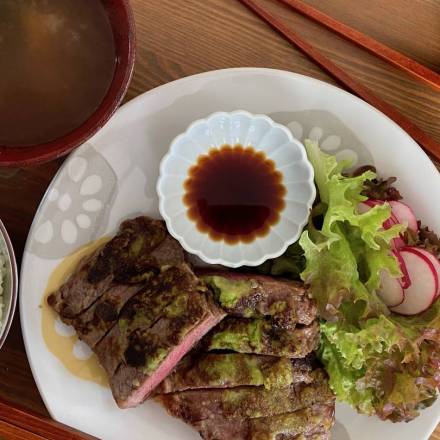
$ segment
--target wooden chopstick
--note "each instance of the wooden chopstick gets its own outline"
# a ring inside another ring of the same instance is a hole
[[[36,413],[20,408],[9,402],[0,399],[0,439],[2,438],[3,430],[8,432],[3,434],[10,434],[12,439],[14,434],[19,438],[23,438],[36,439],[41,438],[45,440],[96,440],[95,438],[67,426],[44,417]],[[24,431],[30,434],[25,437],[21,436]]]
[[[432,70],[399,52],[356,30],[336,20],[324,13],[311,6],[304,3],[300,0],[277,0],[298,12],[317,22],[346,39],[369,51],[385,61],[401,69],[437,90],[440,90],[440,74]]]
[[[38,435],[34,434],[29,431],[20,428],[14,425],[0,420],[0,439],[15,440],[45,440],[45,438]]]
[[[400,126],[411,136],[426,150],[440,160],[440,144],[418,127],[391,105],[387,103],[380,98],[369,89],[356,81],[348,74],[308,43],[287,27],[287,25],[265,9],[257,4],[252,0],[239,0],[257,15],[263,19],[273,28],[288,40],[292,44],[298,48],[325,71],[337,80],[348,89],[381,111]]]

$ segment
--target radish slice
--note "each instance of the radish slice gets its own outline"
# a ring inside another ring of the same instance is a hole
[[[440,262],[437,257],[428,251],[422,248],[417,248],[413,249],[416,250],[430,260],[432,264],[433,265],[437,275],[438,284],[438,288],[436,293],[436,297],[437,299],[440,295]]]
[[[404,261],[402,257],[399,252],[394,250],[392,253],[398,261],[400,269],[402,273],[402,278],[401,276],[400,282],[402,286],[403,289],[406,289],[410,287],[411,283],[411,281]]]
[[[406,247],[399,252],[407,269],[411,282],[411,286],[404,290],[404,301],[396,307],[391,308],[392,311],[403,315],[415,315],[420,313],[429,308],[435,299],[438,288],[439,281],[434,267],[429,258],[418,252],[417,248],[410,247]]]
[[[369,199],[362,203],[368,204],[367,205],[371,207],[372,207],[379,204],[383,204],[384,202],[385,201],[370,199]]]
[[[368,211],[373,207],[377,205],[385,203],[383,201],[371,200],[367,200],[358,204],[358,211],[361,215],[362,214]],[[391,215],[383,224],[384,229],[388,229],[395,225],[399,223],[396,217],[395,217],[392,212]]]
[[[395,217],[392,212],[390,216],[384,223],[384,229],[389,229],[393,226],[399,224],[399,223],[396,217]]]
[[[371,208],[371,207],[368,203],[368,199],[367,201],[359,203],[357,208],[359,213],[362,214],[370,210]]]
[[[374,206],[379,205],[386,203],[390,203],[392,210],[390,217],[382,224],[385,230],[389,229],[393,226],[402,223],[394,214],[392,206],[392,203],[401,203],[399,202],[386,202],[378,200],[368,200],[361,202],[358,206],[358,210],[360,214],[366,212]],[[399,236],[392,241],[391,245],[394,250],[399,250],[407,245],[403,238],[403,236]],[[407,206],[402,203],[402,205],[409,209]],[[416,224],[417,227],[417,221]]]
[[[391,244],[393,249],[397,251],[398,251],[403,248],[407,245],[403,238],[399,236],[392,240]]]
[[[387,270],[382,269],[380,273],[381,283],[381,287],[378,293],[379,296],[388,307],[394,307],[398,306],[403,303],[404,299],[404,291],[399,278],[395,278],[391,276]]]
[[[411,208],[407,205],[399,201],[389,201],[390,205],[392,209],[392,212],[400,224],[406,224],[408,228],[414,231],[418,231],[418,226],[416,217],[414,213]]]

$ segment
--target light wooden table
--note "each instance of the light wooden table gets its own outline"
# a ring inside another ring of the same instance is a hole
[[[230,67],[253,66],[268,67],[289,70],[332,82],[323,72],[260,21],[235,0],[132,0],[137,24],[138,54],[134,77],[126,100],[167,82],[186,76],[205,71]],[[306,0],[312,5],[440,72],[440,0]],[[440,95],[370,55],[295,13],[288,11],[273,0],[260,0],[285,17],[300,34],[354,76],[371,88],[379,95],[392,104],[440,142]],[[10,232],[17,255],[21,256],[29,227],[43,193],[62,162],[58,160],[51,163],[20,171],[12,178],[0,178],[0,216]],[[34,382],[25,353],[17,313],[10,335],[0,354],[0,396],[43,414],[47,413]],[[431,439],[440,440],[440,427]]]

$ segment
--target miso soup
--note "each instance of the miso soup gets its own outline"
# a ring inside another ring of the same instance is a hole
[[[116,62],[115,47],[111,25],[103,4],[98,0],[0,0],[0,146],[22,146],[48,142],[69,133],[87,120],[100,104],[107,92],[112,81]]]

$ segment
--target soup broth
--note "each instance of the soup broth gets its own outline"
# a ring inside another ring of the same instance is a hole
[[[110,22],[103,4],[98,0],[0,0],[0,145],[9,146],[29,145],[47,142],[65,135],[85,122],[101,103],[112,81],[116,61],[114,40]]]

